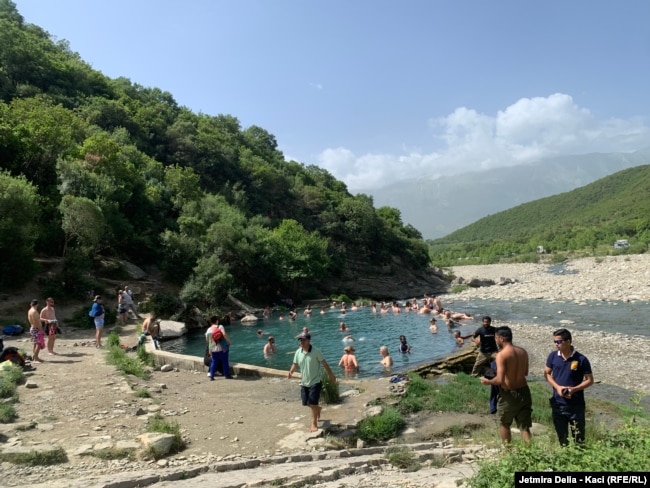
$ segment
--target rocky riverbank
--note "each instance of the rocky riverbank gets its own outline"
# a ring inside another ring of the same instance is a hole
[[[576,259],[567,262],[561,270],[554,274],[548,272],[549,265],[533,264],[516,264],[473,266],[460,266],[452,268],[454,275],[468,280],[474,278],[487,279],[499,282],[503,277],[515,280],[512,284],[469,289],[453,296],[454,302],[476,298],[512,300],[523,299],[541,299],[554,302],[571,301],[579,304],[589,300],[622,301],[650,301],[650,255],[631,255],[613,257]],[[575,346],[590,359],[596,381],[646,394],[650,393],[650,381],[646,373],[650,356],[650,338],[641,336],[630,336],[605,330],[596,332],[586,331],[572,331]],[[571,331],[572,317],[563,316],[558,319],[557,327],[531,326],[514,323],[507,324],[513,328],[514,342],[528,349],[531,359],[531,374],[535,376],[541,375],[547,355],[553,348],[552,333],[555,328],[565,327]]]

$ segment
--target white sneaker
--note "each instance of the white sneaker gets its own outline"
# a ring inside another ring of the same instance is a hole
[[[208,377],[210,377],[210,373],[208,371],[207,376]]]

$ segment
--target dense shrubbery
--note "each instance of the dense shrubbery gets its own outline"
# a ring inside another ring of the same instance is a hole
[[[79,59],[64,41],[55,43],[43,29],[25,23],[12,1],[0,0],[0,234],[0,288],[24,283],[33,274],[32,255],[65,256],[63,271],[52,282],[65,289],[52,290],[52,295],[75,294],[94,287],[88,281],[96,256],[119,256],[140,265],[156,264],[180,287],[185,301],[206,308],[216,307],[229,291],[245,298],[269,301],[278,289],[298,300],[308,293],[327,293],[320,285],[338,274],[348,259],[362,259],[374,265],[392,265],[397,255],[406,268],[421,269],[429,264],[427,250],[419,232],[401,221],[400,211],[387,207],[375,209],[370,196],[349,194],[345,185],[321,168],[286,160],[272,134],[257,126],[243,128],[235,116],[196,114],[178,105],[170,93],[138,85],[125,78],[109,79]]]

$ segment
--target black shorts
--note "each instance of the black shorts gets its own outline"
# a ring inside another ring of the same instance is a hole
[[[320,382],[309,387],[301,386],[301,397],[303,406],[314,405],[318,405],[319,403],[320,395],[322,387],[322,383]]]

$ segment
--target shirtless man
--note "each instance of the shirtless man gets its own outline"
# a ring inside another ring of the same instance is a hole
[[[38,300],[34,299],[30,303],[30,308],[28,312],[28,321],[30,325],[30,334],[33,344],[33,362],[40,365],[42,362],[38,356],[41,349],[41,345],[45,345],[44,338],[44,334],[38,310]]]
[[[265,357],[269,357],[277,352],[277,347],[275,343],[275,340],[273,336],[268,336],[268,340],[263,349],[263,353]]]
[[[436,312],[441,313],[443,310],[439,296],[433,295],[431,297],[432,304],[433,302],[433,307]]]
[[[57,355],[54,351],[54,346],[56,337],[57,321],[54,306],[54,298],[46,298],[46,307],[43,308],[40,313],[40,320],[47,337],[47,346],[48,354],[53,355]]]
[[[497,412],[500,423],[499,430],[500,436],[504,444],[511,443],[511,424],[515,419],[524,443],[530,443],[531,437],[530,427],[532,426],[532,400],[526,377],[528,373],[529,365],[528,354],[525,349],[512,345],[512,330],[508,327],[499,327],[494,334],[499,351],[496,356],[496,376],[490,379],[485,377],[481,378],[481,384],[499,386],[500,390],[497,405]]]

